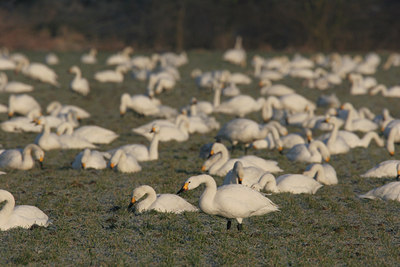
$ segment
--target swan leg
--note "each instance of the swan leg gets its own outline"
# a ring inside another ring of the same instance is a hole
[[[238,223],[237,227],[238,231],[242,231],[243,229],[243,224],[242,223]]]
[[[227,230],[230,230],[232,222],[233,221],[229,220],[227,222]]]

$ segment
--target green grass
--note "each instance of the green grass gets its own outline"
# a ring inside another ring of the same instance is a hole
[[[245,219],[243,232],[227,231],[225,219],[201,213],[189,213],[178,215],[152,212],[136,215],[126,210],[133,189],[142,184],[150,184],[159,193],[175,193],[187,177],[199,174],[203,160],[197,157],[200,146],[213,140],[214,132],[208,135],[192,135],[186,143],[161,143],[159,147],[160,160],[142,163],[143,171],[133,174],[122,174],[107,170],[72,171],[70,165],[79,150],[46,152],[44,171],[37,168],[27,171],[10,170],[6,175],[0,177],[0,187],[13,193],[18,204],[35,205],[44,211],[54,223],[47,228],[15,229],[0,233],[0,265],[34,264],[61,265],[119,265],[128,264],[151,265],[346,265],[398,265],[400,261],[400,203],[392,201],[371,201],[358,199],[356,195],[386,183],[393,179],[362,179],[359,175],[377,163],[391,158],[385,149],[372,144],[369,149],[354,149],[349,154],[333,156],[331,162],[338,174],[339,186],[325,186],[314,195],[298,195],[284,194],[272,195],[268,198],[280,206],[281,211],[264,216]],[[118,106],[120,95],[125,92],[132,94],[145,93],[146,83],[135,81],[128,75],[122,85],[101,84],[91,80],[91,94],[86,98],[68,91],[68,85],[73,76],[66,73],[68,68],[79,61],[80,53],[59,54],[62,64],[55,67],[62,87],[58,89],[34,81],[35,90],[32,94],[45,109],[47,104],[56,99],[66,104],[75,104],[88,110],[93,116],[81,124],[95,124],[117,131],[121,136],[110,145],[102,146],[101,151],[129,143],[147,144],[146,140],[132,133],[131,128],[144,124],[154,118],[137,118],[131,113],[120,119]],[[190,63],[180,69],[182,78],[174,90],[161,96],[163,103],[177,107],[187,104],[192,96],[211,101],[213,96],[209,91],[197,89],[189,74],[192,69],[212,70],[226,68],[251,74],[251,66],[244,69],[221,62],[221,52],[192,51],[189,55]],[[398,100],[375,96],[349,96],[349,84],[346,80],[342,85],[324,92],[329,93],[335,92],[342,101],[351,101],[356,107],[367,106],[376,114],[387,106],[394,116],[399,118]],[[277,160],[286,173],[298,173],[303,171],[307,164],[290,162],[276,151],[251,151],[264,158]],[[0,131],[0,140],[5,148],[21,147],[34,141],[36,134],[32,133],[20,134],[7,133]],[[287,84],[312,100],[316,100],[321,92],[303,87],[301,80],[286,78],[281,82]],[[379,82],[391,85],[397,84],[400,73],[400,68],[393,68],[387,71],[379,70],[376,76]],[[197,204],[202,188],[182,194],[190,203]],[[108,67],[97,66],[82,66],[84,76],[92,79],[94,72]],[[252,85],[241,87],[243,93],[258,96],[258,88],[255,80]],[[33,61],[43,61],[45,53],[27,53]],[[10,78],[31,83],[27,78],[9,72]],[[217,118],[222,124],[233,118],[216,114]],[[8,103],[8,94],[0,95],[0,103]],[[248,117],[261,121],[261,114],[255,113]],[[104,62],[107,54],[99,54],[99,62]],[[244,153],[238,148],[232,156],[239,156]],[[399,156],[400,147],[397,147],[395,158]],[[222,177],[215,177],[218,183],[222,183]],[[6,114],[1,114],[1,119],[6,120]]]

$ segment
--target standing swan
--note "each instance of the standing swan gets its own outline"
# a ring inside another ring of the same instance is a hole
[[[27,170],[33,168],[34,164],[34,160],[32,157],[32,152],[35,159],[39,160],[41,167],[44,157],[44,153],[42,149],[38,146],[34,144],[29,144],[23,149],[12,149],[6,150],[0,154],[0,168],[9,168],[14,169]]]
[[[160,212],[167,212],[172,213],[179,214],[186,211],[195,212],[200,210],[182,198],[174,194],[156,194],[155,190],[150,186],[146,185],[142,185],[134,189],[132,196],[131,202],[128,207],[128,211],[136,202],[136,210],[140,213],[145,211],[154,210]],[[146,195],[148,196],[144,200],[137,202],[140,198]]]
[[[195,189],[200,185],[204,183],[206,187],[199,201],[199,208],[205,213],[212,215],[216,215],[227,218],[227,229],[230,229],[232,219],[236,219],[238,223],[237,229],[242,231],[242,222],[244,218],[262,215],[279,210],[278,206],[258,192],[248,187],[236,184],[226,185],[217,188],[216,182],[211,176],[203,174],[204,175],[193,176],[187,179],[182,187],[178,192],[178,194],[184,191]]]
[[[81,70],[76,66],[72,66],[69,70],[70,73],[75,74],[75,76],[73,80],[71,81],[70,85],[70,89],[80,94],[85,96],[89,94],[90,90],[89,84],[87,79],[83,78],[82,75]]]
[[[15,206],[15,200],[12,194],[5,190],[0,189],[0,203],[5,201],[7,202],[0,211],[0,230],[4,231],[8,230],[12,228],[21,227],[27,229],[33,225],[37,225],[47,227],[50,223],[47,215],[42,211],[36,207],[27,205],[23,205]]]

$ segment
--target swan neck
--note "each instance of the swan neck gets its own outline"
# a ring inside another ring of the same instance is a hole
[[[200,208],[207,213],[212,214],[216,213],[215,212],[214,203],[214,199],[217,192],[217,186],[215,181],[212,177],[207,175],[208,176],[203,176],[202,181],[205,185],[205,188],[200,198],[199,203]]]
[[[152,160],[157,160],[158,158],[158,153],[159,137],[159,133],[155,132],[153,135],[152,139],[149,146],[149,159]]]
[[[15,200],[12,194],[4,190],[1,190],[0,197],[0,203],[4,201],[6,201],[7,202],[0,211],[0,222],[5,221],[9,218],[13,211],[15,206]],[[0,225],[1,227],[1,222]]]
[[[138,211],[141,212],[141,211],[149,209],[152,204],[156,201],[157,197],[156,192],[153,190],[155,189],[146,188],[145,193],[145,197],[147,194],[147,197],[138,203],[137,206]]]
[[[214,91],[214,97],[213,104],[214,108],[218,107],[220,104],[221,93],[221,89],[219,88],[215,88]]]
[[[279,190],[277,186],[275,177],[271,174],[266,174],[260,179],[259,184],[264,190],[271,192],[279,192]]]

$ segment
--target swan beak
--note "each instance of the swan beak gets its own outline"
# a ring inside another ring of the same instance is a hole
[[[330,119],[328,118],[327,117],[324,121],[325,123],[329,123]]]
[[[279,152],[281,153],[283,149],[283,147],[281,146],[279,146],[278,149]]]
[[[124,112],[120,112],[120,116],[121,118],[124,117],[125,113]]]
[[[381,127],[381,132],[384,132],[385,128],[386,127]]]
[[[238,183],[241,184],[242,184],[243,178],[238,178]]]
[[[390,151],[389,154],[392,156],[394,156],[394,151]]]
[[[214,156],[214,151],[212,149],[210,152],[211,157],[213,154]]]
[[[114,163],[111,163],[110,166],[112,169],[116,166],[115,165]]]
[[[201,168],[201,171],[204,171],[202,172],[206,171],[206,166],[204,164]]]
[[[312,137],[308,135],[307,136],[307,140],[309,144],[312,140]]]
[[[252,147],[257,150],[257,148],[253,143]]]
[[[188,183],[185,183],[182,187],[177,193],[178,194],[182,193],[183,192],[188,190]]]
[[[9,112],[8,115],[9,118],[13,117],[13,112]]]
[[[132,196],[131,202],[128,206],[128,211],[129,211],[136,201],[137,200],[133,197]]]
[[[344,109],[344,105],[341,105],[340,109],[343,110]]]
[[[259,87],[262,87],[263,86],[263,82],[261,81],[258,83]]]
[[[330,160],[330,157],[328,157],[324,160],[327,162],[331,161]]]
[[[399,181],[400,179],[400,171],[397,172],[396,180]]]
[[[150,133],[154,133],[155,132],[155,128],[153,126],[152,129],[151,128]]]
[[[83,169],[85,169],[86,165],[87,164],[83,163],[81,164]]]

